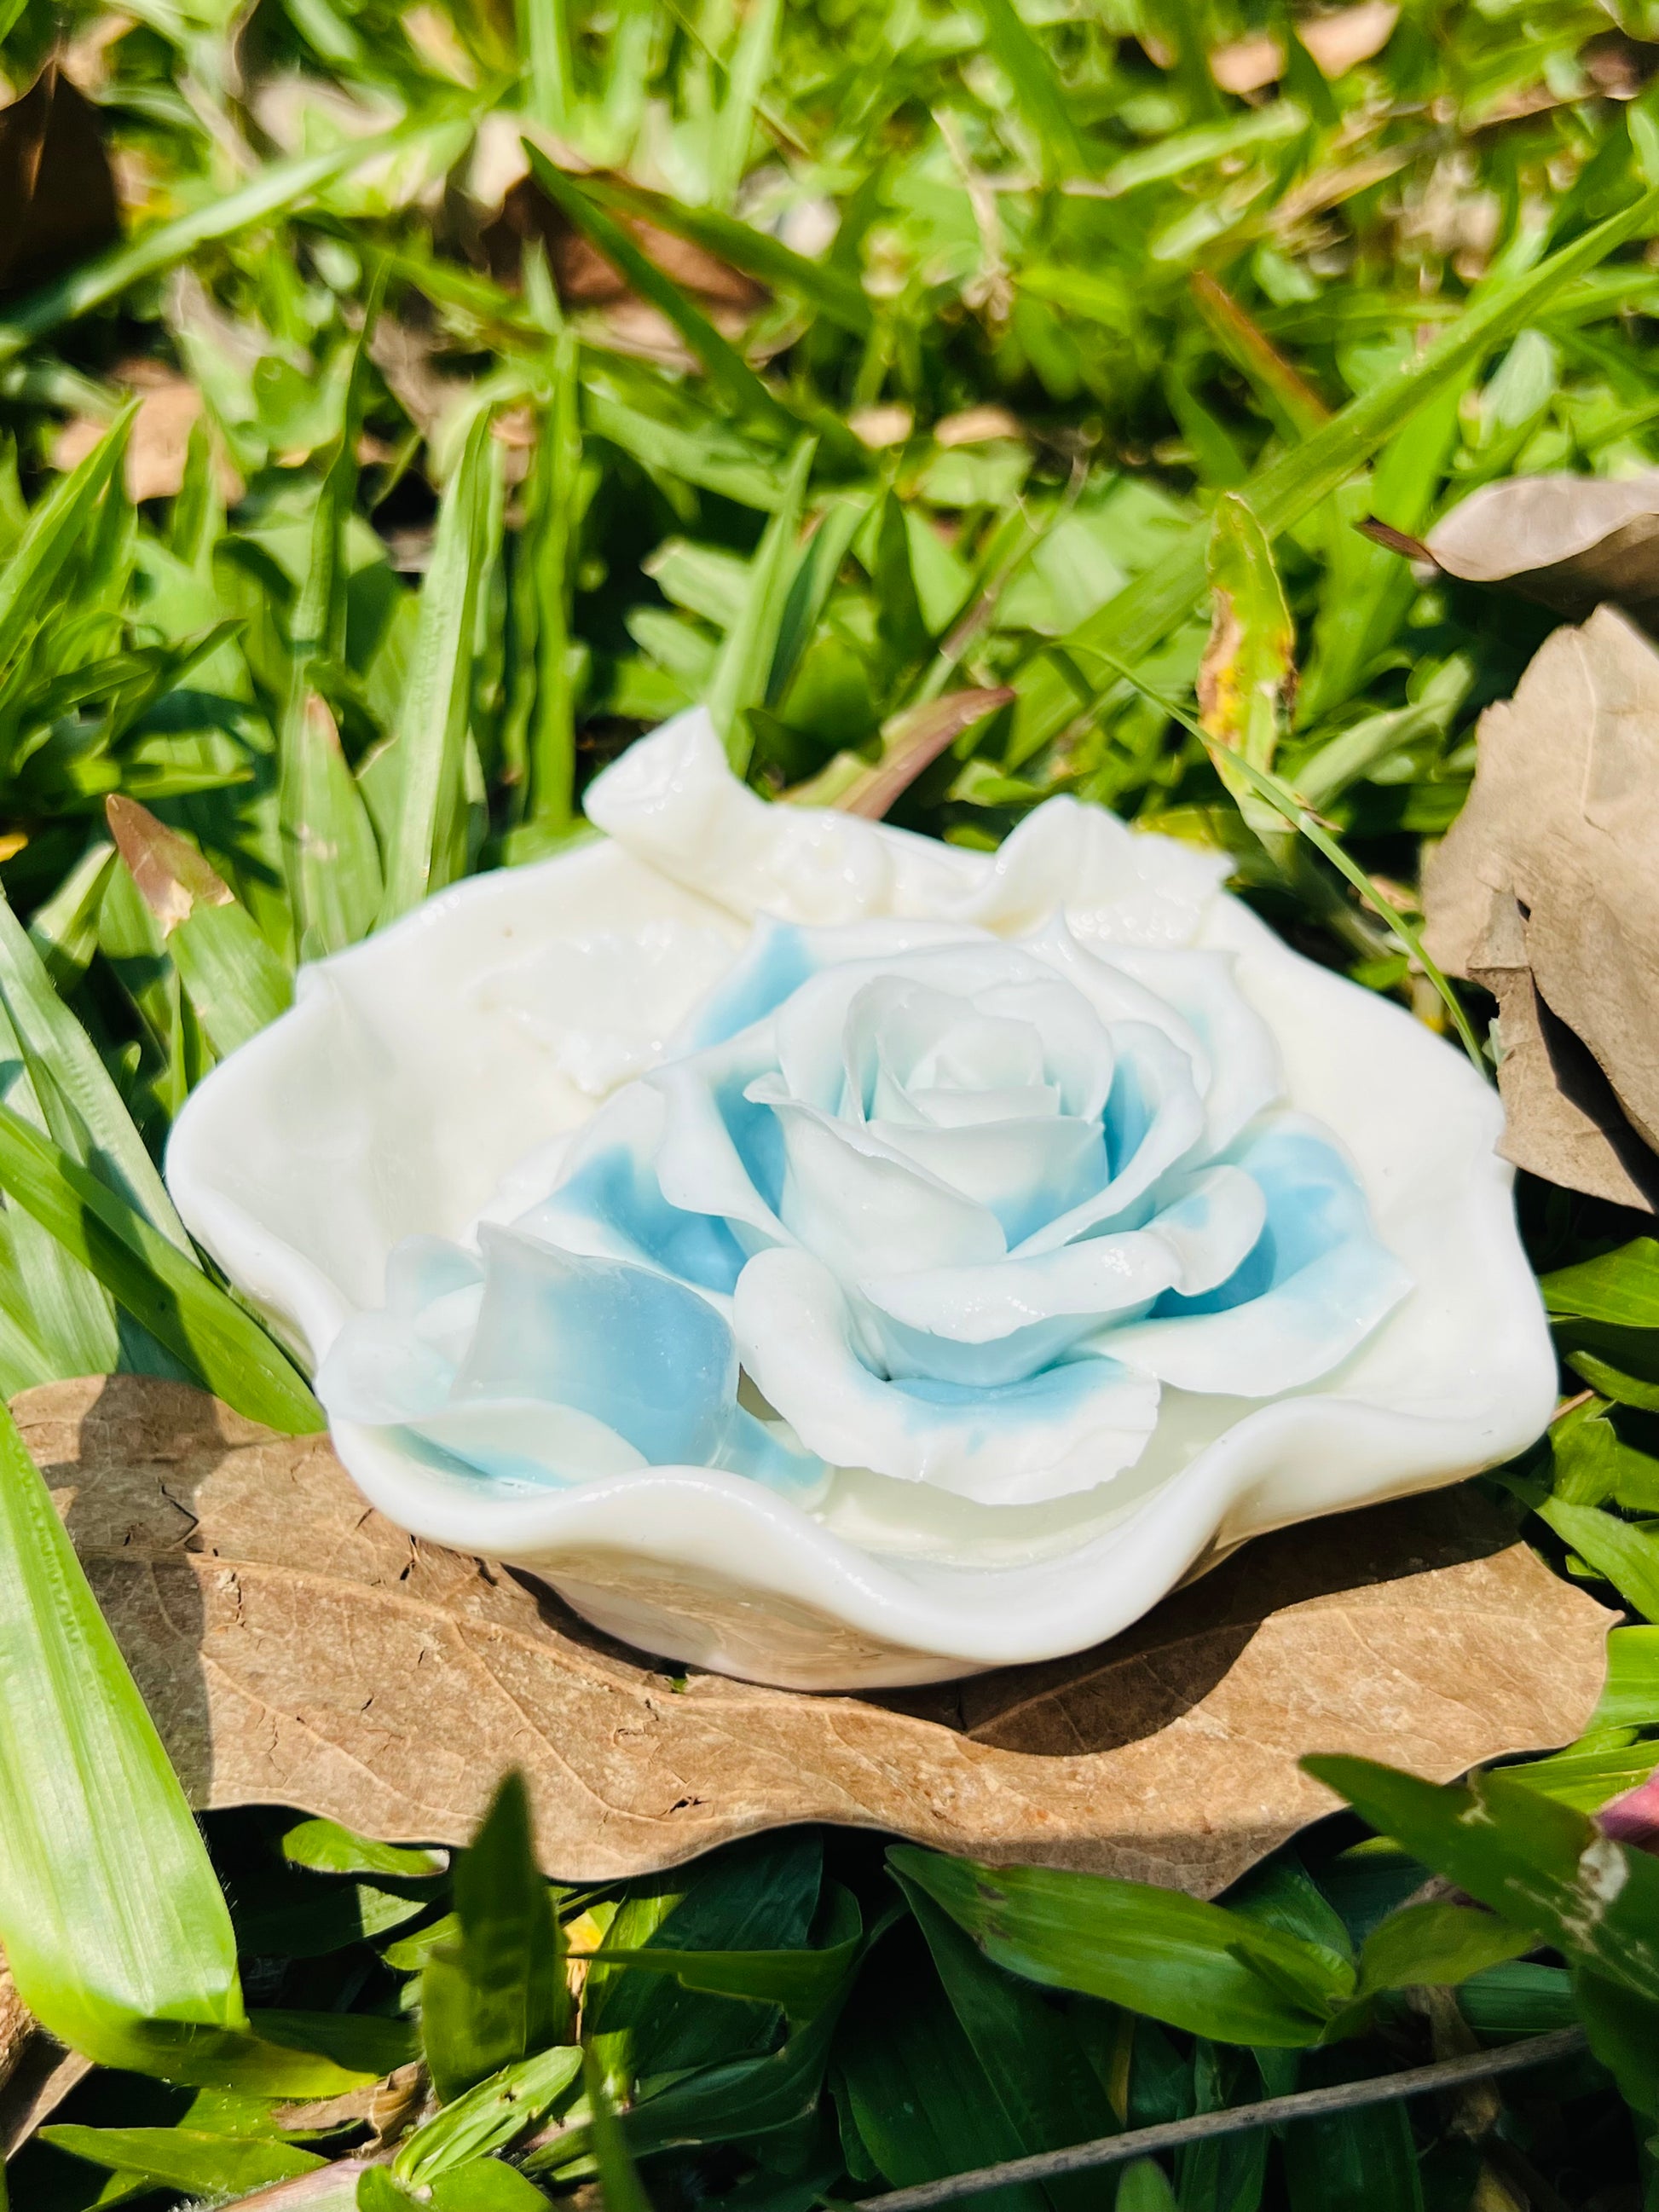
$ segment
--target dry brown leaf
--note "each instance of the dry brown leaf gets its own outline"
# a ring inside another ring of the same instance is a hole
[[[1659,978],[1659,653],[1620,613],[1604,606],[1581,629],[1559,629],[1534,656],[1511,702],[1489,708],[1479,724],[1477,776],[1462,813],[1425,868],[1425,944],[1443,968],[1485,981],[1500,1000],[1500,1083],[1509,1118],[1505,1156],[1565,1186],[1654,1211],[1659,1167],[1643,1150],[1659,1145],[1659,1036],[1653,1021]],[[1584,1048],[1576,1058],[1561,1026]],[[1610,1097],[1594,1081],[1598,1069],[1611,1089]]]
[[[124,463],[124,478],[128,496],[133,501],[175,496],[182,486],[191,433],[204,408],[200,392],[191,383],[168,372],[150,373],[151,364],[132,364],[122,380],[137,389],[142,374],[143,396],[131,427]],[[88,416],[72,416],[59,431],[52,447],[52,465],[65,472],[78,465],[103,437],[109,425]],[[229,497],[240,495],[242,484],[222,454],[216,469],[222,490]]]
[[[882,1829],[995,1861],[1088,1869],[1212,1894],[1333,1802],[1297,1765],[1312,1749],[1365,1753],[1444,1779],[1498,1753],[1560,1743],[1581,1731],[1601,1690],[1607,1612],[1547,1570],[1473,1491],[1455,1491],[1305,1527],[1255,1543],[1164,1604],[1127,1635],[1080,1657],[879,1700],[805,1695],[654,1666],[583,1626],[548,1594],[501,1568],[416,1543],[366,1506],[323,1438],[279,1438],[185,1386],[127,1376],[47,1385],[22,1394],[13,1408],[194,1805],[291,1804],[385,1838],[453,1844],[470,1835],[503,1767],[526,1772],[546,1869],[566,1880],[605,1880],[673,1865],[728,1839],[772,1826],[817,1820]]]
[[[479,232],[479,245],[490,274],[507,286],[519,283],[525,246],[538,242],[544,251],[561,300],[567,307],[603,309],[618,333],[641,341],[660,324],[668,334],[662,341],[684,352],[683,342],[659,312],[637,298],[617,270],[527,174],[507,187],[498,214]],[[638,247],[676,286],[693,297],[723,335],[736,339],[769,296],[764,288],[701,246],[632,215],[618,218]]]
[[[1462,580],[1507,587],[1579,622],[1606,600],[1618,604],[1646,628],[1659,634],[1659,473],[1631,479],[1597,479],[1565,474],[1513,478],[1486,487],[1460,504],[1431,532],[1425,550],[1440,568]]]
[[[90,2069],[91,2062],[69,2051],[39,2027],[19,1994],[3,1955],[0,1953],[0,2163],[10,2159]]]
[[[120,228],[113,181],[102,140],[98,111],[55,62],[49,62],[30,89],[0,112],[0,299],[24,294],[118,239]]]
[[[1297,34],[1325,77],[1333,81],[1382,51],[1390,39],[1399,20],[1400,10],[1394,0],[1358,0],[1358,3],[1304,20],[1297,24]]]

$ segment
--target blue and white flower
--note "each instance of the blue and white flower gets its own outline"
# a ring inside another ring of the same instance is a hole
[[[468,1252],[417,1238],[392,1255],[386,1307],[347,1324],[319,1378],[330,1413],[355,1422],[390,1423],[465,1464],[506,1479],[572,1480],[646,1464],[716,1465],[798,1492],[837,1466],[935,1485],[989,1505],[1029,1503],[1095,1487],[1135,1462],[1157,1425],[1160,1385],[1258,1400],[1302,1388],[1340,1365],[1407,1291],[1407,1273],[1376,1237],[1354,1171],[1331,1132],[1287,1109],[1272,1035],[1239,994],[1226,955],[1193,950],[1085,949],[1060,920],[1013,945],[963,926],[873,921],[823,930],[762,920],[744,951],[659,1066],[604,1104],[571,1146],[546,1197]],[[738,1401],[740,1374],[768,1412],[762,1419]]]
[[[182,1213],[240,1286],[311,1353],[339,1452],[374,1501],[417,1534],[541,1571],[601,1624],[677,1656],[811,1687],[919,1679],[1076,1649],[1125,1626],[1208,1553],[1282,1522],[1451,1480],[1520,1449],[1549,1417],[1554,1369],[1537,1296],[1515,1234],[1496,1099],[1464,1060],[1401,1010],[1295,956],[1218,885],[1225,862],[1064,799],[1041,807],[993,857],[833,814],[764,803],[731,778],[706,716],[690,715],[632,748],[589,792],[598,838],[550,862],[460,884],[382,935],[302,975],[296,1007],[199,1087],[177,1126],[168,1172]]]

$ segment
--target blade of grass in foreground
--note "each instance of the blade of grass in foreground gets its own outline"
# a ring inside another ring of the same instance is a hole
[[[120,1181],[127,1196],[193,1264],[196,1254],[124,1101],[91,1040],[55,990],[48,968],[0,890],[0,999],[24,1051],[39,1061],[76,1115],[105,1166]]]
[[[488,505],[488,470],[495,464],[490,440],[489,409],[478,409],[441,506],[432,561],[421,590],[418,625],[396,739],[401,782],[396,830],[386,860],[380,921],[383,925],[413,907],[446,880],[443,861],[459,799],[471,684],[477,605],[490,551],[483,543],[483,519]]]
[[[157,2045],[156,2023],[234,2032],[246,2027],[229,1913],[204,1844],[143,1703],[10,1414],[0,1405],[0,1936],[21,1996],[52,2033],[103,2064],[150,2069]]]
[[[1276,538],[1313,511],[1424,405],[1499,343],[1525,326],[1557,293],[1659,218],[1659,187],[1471,305],[1437,343],[1378,381],[1308,439],[1261,469],[1240,489],[1270,538]],[[1115,654],[1146,653],[1189,614],[1204,590],[1208,522],[1196,524],[1174,549],[1021,673],[1016,732],[1009,753],[1010,766],[1024,761],[1073,719],[1101,672],[1121,673]]]
[[[259,1325],[122,1198],[12,1109],[0,1104],[0,1188],[87,1267],[108,1291],[213,1392],[245,1415],[289,1434],[315,1433],[325,1426],[325,1416],[306,1382]]]

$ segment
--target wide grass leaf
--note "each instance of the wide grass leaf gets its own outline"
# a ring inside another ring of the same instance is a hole
[[[1320,1952],[1276,1929],[1172,1891],[1103,1877],[1034,1869],[994,1869],[901,1845],[889,1853],[893,1867],[936,1900],[997,1965],[1040,1983],[1105,1998],[1213,2040],[1293,2048],[1316,2043],[1352,1990],[1352,1977],[1339,1972]]]
[[[433,1954],[422,1978],[422,2007],[426,2057],[441,2096],[453,2098],[491,2075],[568,2037],[572,2005],[565,1977],[563,1938],[546,1881],[535,1861],[526,1791],[521,1777],[513,1772],[503,1781],[471,1846],[458,1858],[453,1879],[457,1940]]]
[[[121,1197],[11,1109],[0,1103],[0,1190],[57,1238],[146,1329],[210,1389],[248,1416],[290,1434],[313,1433],[326,1426],[325,1416],[306,1382],[261,1327]]]
[[[173,2039],[183,2048],[191,2030],[243,2031],[246,2026],[229,1913],[202,1838],[119,1650],[99,1609],[48,1493],[8,1413],[0,1407],[0,1674],[8,1686],[0,1705],[0,1936],[20,1996],[59,2039],[107,2065],[149,2070]]]

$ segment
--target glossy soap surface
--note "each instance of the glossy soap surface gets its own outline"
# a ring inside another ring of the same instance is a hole
[[[1540,1304],[1515,1231],[1496,1097],[1462,1058],[1396,1007],[1300,959],[1218,886],[1225,862],[1062,798],[1034,812],[995,856],[967,853],[836,814],[766,804],[731,778],[707,717],[690,714],[633,747],[588,793],[599,837],[544,864],[465,882],[369,942],[303,973],[296,1007],[209,1078],[178,1123],[167,1168],[180,1212],[230,1275],[312,1358],[341,1456],[376,1506],[421,1536],[533,1569],[608,1631],[671,1657],[811,1689],[915,1682],[1087,1647],[1127,1626],[1210,1553],[1282,1522],[1453,1480],[1520,1449],[1548,1419],[1555,1372]]]

